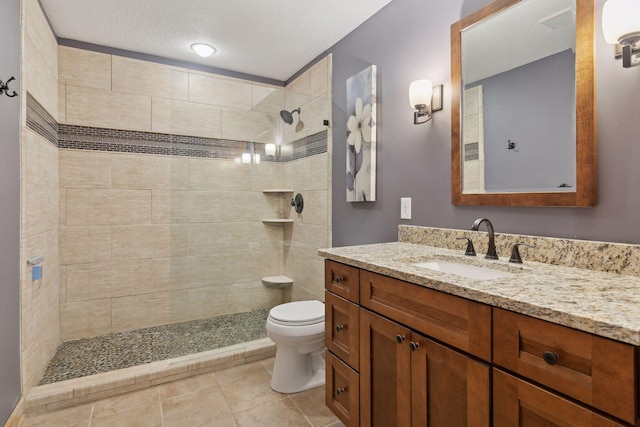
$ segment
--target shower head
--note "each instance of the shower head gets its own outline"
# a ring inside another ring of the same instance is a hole
[[[293,113],[297,112],[300,116],[301,110],[300,106],[299,108],[295,109],[290,112],[286,110],[282,110],[280,111],[280,115],[282,119],[285,123],[289,125],[293,124]]]

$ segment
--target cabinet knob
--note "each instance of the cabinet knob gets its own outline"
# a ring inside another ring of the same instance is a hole
[[[544,351],[543,356],[544,361],[550,365],[554,365],[558,362],[559,358],[559,356],[557,353],[549,351]]]
[[[341,395],[346,392],[346,389],[344,387],[340,387],[336,389],[336,393],[337,395]]]
[[[342,331],[345,327],[346,326],[342,325],[339,324],[335,326],[336,331],[338,332]]]
[[[411,351],[416,351],[419,347],[419,343],[417,342],[410,342],[410,347]]]
[[[340,276],[335,276],[334,281],[334,282],[339,284],[343,282],[343,278]]]
[[[396,338],[397,343],[400,344],[405,341],[405,336],[401,335],[397,335]]]

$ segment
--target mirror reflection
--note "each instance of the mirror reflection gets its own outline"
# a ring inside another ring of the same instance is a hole
[[[576,192],[576,0],[524,0],[461,31],[461,98],[462,141],[461,153],[462,193],[469,194],[524,192]]]

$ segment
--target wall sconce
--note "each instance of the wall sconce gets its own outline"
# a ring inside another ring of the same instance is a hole
[[[638,21],[640,14],[640,1],[636,0],[607,0],[603,7],[602,16],[602,23],[604,36],[607,43],[616,45],[620,44],[622,47],[623,68],[628,68],[640,65],[640,60],[638,60],[636,54],[640,53],[640,46],[637,45],[640,40],[640,25]]]
[[[243,164],[249,164],[253,162],[255,164],[259,164],[261,160],[261,158],[260,154],[252,154],[248,152],[246,152],[242,154],[241,160]]]
[[[422,124],[431,120],[433,112],[442,110],[442,103],[443,85],[433,86],[431,80],[418,80],[411,83],[409,93],[410,103],[411,107],[418,110],[414,112],[414,124]]]
[[[276,145],[272,143],[269,143],[265,145],[265,154],[268,156],[275,156],[276,154]]]

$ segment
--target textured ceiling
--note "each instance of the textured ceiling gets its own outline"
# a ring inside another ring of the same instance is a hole
[[[296,0],[109,0],[40,0],[57,37],[204,65],[267,78],[285,81],[323,52],[349,33],[392,0],[324,0],[318,1]],[[218,52],[208,58],[199,58],[189,48],[194,42],[203,42],[215,46]]]

